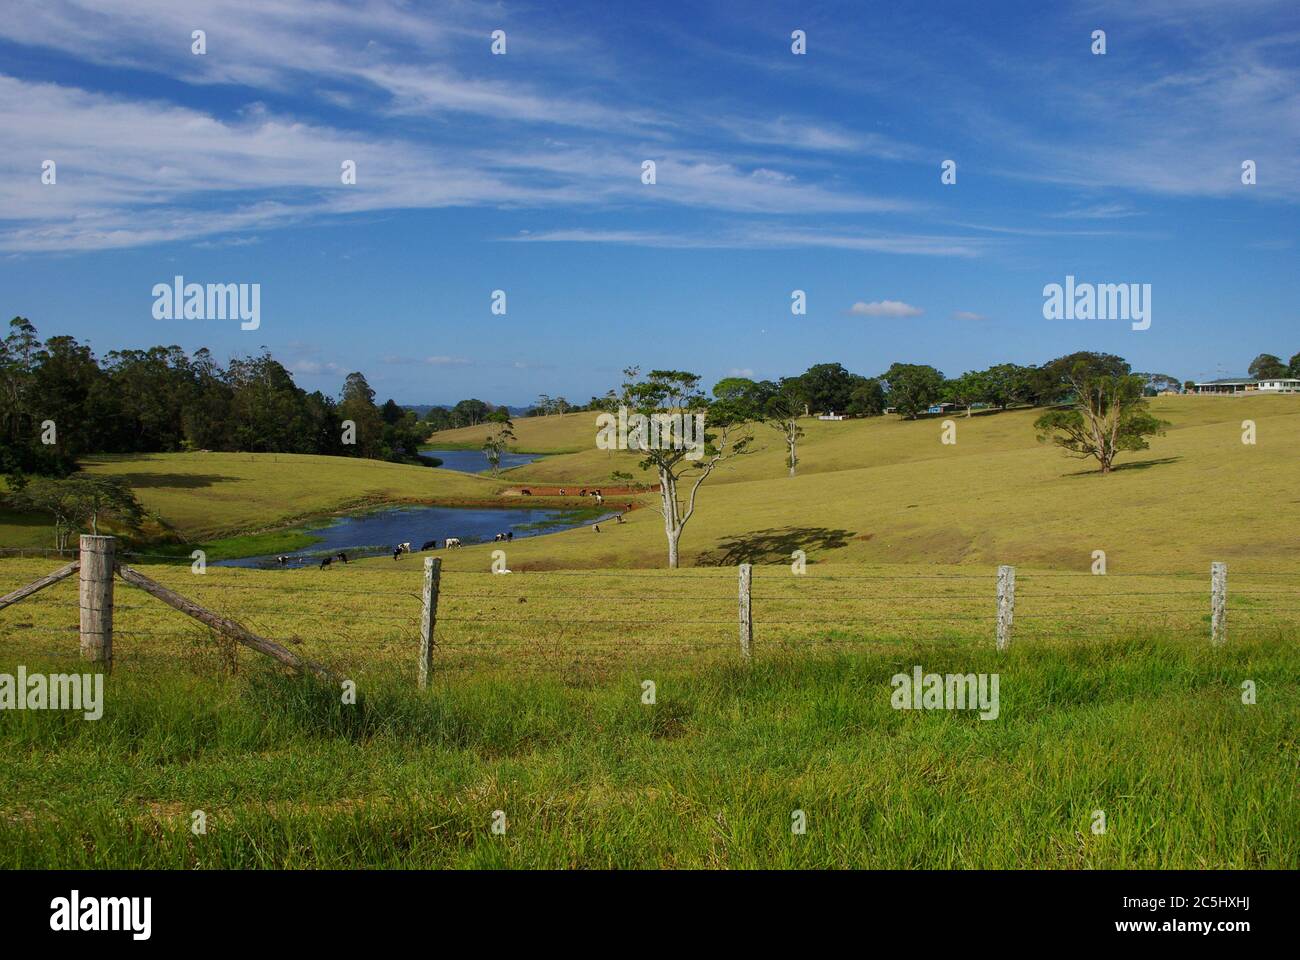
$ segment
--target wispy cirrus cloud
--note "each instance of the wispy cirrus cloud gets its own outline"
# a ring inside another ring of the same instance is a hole
[[[814,227],[785,227],[763,224],[759,225],[732,225],[711,230],[686,233],[588,228],[573,228],[525,233],[500,239],[506,242],[611,244],[671,249],[775,249],[820,248],[909,255],[975,258],[991,248],[992,242],[982,239],[953,236],[895,233],[857,233],[845,230]]]

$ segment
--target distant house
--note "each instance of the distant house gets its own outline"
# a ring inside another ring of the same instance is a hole
[[[949,402],[944,402],[932,405],[927,409],[927,413],[932,414],[936,414],[945,413],[956,408],[956,404]]]
[[[1283,393],[1295,393],[1300,392],[1300,378],[1275,378],[1259,381],[1258,388],[1260,392]]]
[[[829,412],[831,413],[819,415],[818,419],[824,421],[841,421],[847,418],[843,414],[837,415],[833,412]]]
[[[1252,379],[1219,379],[1211,381],[1193,383],[1192,388],[1196,394],[1225,395],[1234,395],[1257,392],[1259,381]]]

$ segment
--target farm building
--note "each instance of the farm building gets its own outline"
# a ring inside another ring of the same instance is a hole
[[[1258,381],[1251,379],[1220,379],[1211,381],[1193,383],[1192,389],[1195,394],[1232,395],[1246,393],[1254,393],[1257,389]]]
[[[1259,381],[1258,388],[1260,392],[1295,393],[1300,391],[1300,378],[1273,378]]]
[[[1300,392],[1300,378],[1271,378],[1262,380],[1250,379],[1223,379],[1193,383],[1193,392],[1199,394],[1222,395],[1234,395],[1259,392],[1268,393],[1293,393]]]

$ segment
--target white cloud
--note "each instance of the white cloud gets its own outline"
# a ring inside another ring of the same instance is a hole
[[[872,317],[905,318],[920,316],[924,310],[901,301],[883,300],[870,303],[860,301],[856,302],[849,308],[848,313],[858,316]]]
[[[737,377],[752,378],[756,375],[752,368],[734,368],[734,367],[729,370],[729,376]]]
[[[957,311],[952,314],[953,318],[960,321],[981,321],[987,319],[984,315],[970,311]]]
[[[768,249],[827,248],[907,255],[977,257],[992,245],[989,241],[973,238],[916,234],[852,233],[837,229],[815,228],[787,228],[763,225],[739,225],[706,232],[685,233],[577,228],[528,233],[501,239],[518,242],[563,242],[613,244],[672,249]]]
[[[307,359],[300,359],[291,363],[286,367],[293,373],[315,375],[326,373],[343,373],[343,368],[335,362],[323,362]]]

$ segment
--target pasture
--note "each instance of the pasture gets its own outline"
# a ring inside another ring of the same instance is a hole
[[[638,505],[625,520],[507,544],[508,576],[489,574],[493,543],[444,552],[431,687],[415,688],[422,576],[419,554],[292,572],[209,567],[203,576],[144,547],[136,569],[356,683],[358,702],[344,705],[335,687],[292,676],[118,581],[113,663],[102,720],[26,710],[0,716],[0,864],[12,867],[343,867],[347,866],[1285,868],[1300,866],[1300,816],[1295,789],[1300,721],[1300,479],[1295,472],[1300,398],[1177,398],[1152,404],[1171,429],[1107,478],[1033,440],[1030,410],[960,418],[956,446],[940,445],[938,420],[808,422],[798,477],[786,478],[774,431],[753,455],[725,465],[701,490],[700,510],[683,535],[683,570],[667,571],[655,493],[609,499]],[[498,479],[352,459],[218,454],[95,459],[89,470],[124,473],[182,545],[244,534],[280,537],[301,517],[383,502],[507,503],[506,489],[541,483],[598,486],[635,459],[579,445],[589,414],[539,420],[554,456]],[[77,669],[78,610],[75,577],[0,612],[0,672]],[[1002,704],[996,721],[961,711],[892,709],[891,677],[920,665],[925,671],[999,674]],[[994,649],[995,567],[1017,565],[1015,638],[1007,651]],[[753,562],[754,661],[742,665],[737,642],[737,567]],[[1228,561],[1228,643],[1210,647],[1209,561]],[[60,560],[0,558],[0,594],[49,572]],[[37,529],[12,516],[0,529],[5,538]],[[1241,419],[1256,420],[1258,444],[1241,444]],[[521,449],[534,449],[531,420],[517,422]],[[1106,551],[1107,575],[1090,574],[1094,550]],[[193,810],[209,817],[206,835],[190,833]],[[807,575],[790,570],[792,551],[807,552]],[[807,815],[807,833],[790,832],[794,810]],[[505,835],[490,832],[495,810],[506,813]],[[1107,833],[1091,831],[1095,810],[1106,811]]]
[[[257,653],[227,645],[199,625],[118,582],[115,657],[103,719],[91,722],[52,712],[8,713],[0,727],[0,774],[10,787],[0,801],[0,862],[9,867],[485,867],[1295,867],[1300,861],[1300,821],[1294,788],[1300,709],[1296,579],[1232,576],[1228,645],[1210,648],[1206,577],[1091,577],[1021,570],[1015,643],[1002,653],[992,646],[992,573],[971,568],[827,566],[800,578],[781,566],[755,571],[755,661],[742,667],[736,647],[734,570],[495,576],[450,568],[443,579],[431,689],[414,688],[421,571],[416,557],[297,574],[157,564],[139,569],[356,681],[358,704],[343,705],[334,687],[272,672]],[[76,670],[76,584],[67,580],[0,614],[0,670]],[[965,712],[892,710],[890,677],[917,664],[927,671],[999,673],[1002,705],[996,721]],[[0,561],[0,591],[42,573],[48,561]],[[189,832],[194,809],[208,816],[207,835]],[[490,833],[493,811],[506,811],[507,834]],[[807,834],[791,834],[792,811],[806,812]],[[1242,704],[1242,680],[1255,682],[1259,702]],[[1090,817],[1106,810],[1108,833],[1092,834]],[[656,703],[643,703],[644,680],[656,683]]]

